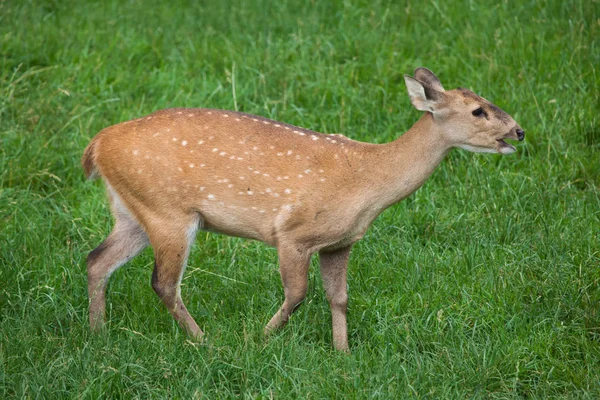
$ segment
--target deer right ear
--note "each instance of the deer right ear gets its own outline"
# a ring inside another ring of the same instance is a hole
[[[425,87],[425,84],[407,75],[404,76],[404,77],[411,101],[411,102],[416,109],[433,113],[437,102],[444,94],[435,89],[430,87]]]

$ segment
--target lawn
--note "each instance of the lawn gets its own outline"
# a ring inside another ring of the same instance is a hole
[[[600,119],[599,114],[600,4],[597,0],[407,2],[357,1],[291,1],[199,2],[0,0],[0,398],[501,398],[600,398]],[[188,340],[150,287],[153,258],[150,248],[113,275],[107,294],[107,328],[97,336],[89,332],[85,257],[110,232],[112,222],[102,183],[85,181],[79,162],[84,146],[101,128],[167,107],[207,107],[239,110],[330,133],[342,133],[356,140],[385,144],[402,134],[421,116],[410,104],[403,77],[422,65],[434,71],[447,89],[461,86],[474,90],[511,114],[528,134],[515,155],[505,156],[452,151],[422,189],[382,214],[353,250],[349,270],[349,356],[332,350],[331,319],[316,261],[312,261],[307,298],[286,327],[266,341],[261,330],[283,300],[275,250],[257,242],[200,232],[183,281],[182,298],[209,338],[204,345]]]

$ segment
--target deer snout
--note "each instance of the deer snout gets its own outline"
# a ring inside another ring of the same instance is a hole
[[[523,129],[519,128],[516,131],[517,137],[519,141],[523,141],[525,136],[525,133]]]

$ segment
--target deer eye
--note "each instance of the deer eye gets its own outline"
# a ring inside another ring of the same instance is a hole
[[[473,116],[478,117],[485,116],[485,110],[484,112],[483,108],[479,107],[480,108],[475,109],[472,113]]]

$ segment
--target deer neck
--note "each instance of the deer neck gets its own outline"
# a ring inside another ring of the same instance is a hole
[[[443,134],[436,125],[431,113],[425,113],[420,120],[405,133],[396,140],[388,144],[382,145],[372,165],[378,167],[378,172],[372,171],[372,183],[374,208],[382,210],[402,200],[421,187],[448,153],[452,146],[445,140]]]

